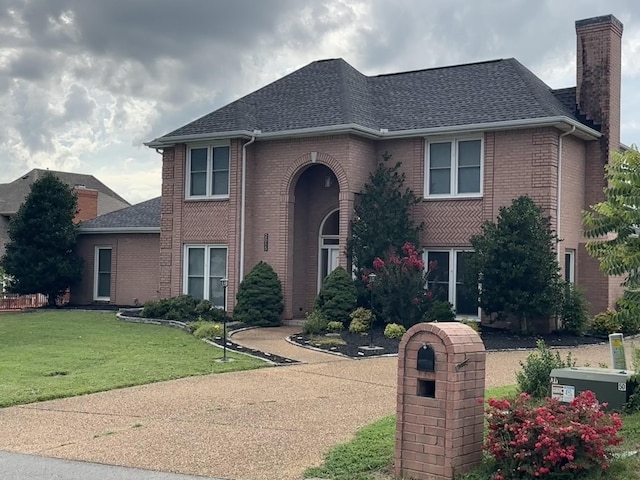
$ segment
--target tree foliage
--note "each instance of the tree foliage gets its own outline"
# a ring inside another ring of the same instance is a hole
[[[558,239],[551,229],[549,217],[543,217],[542,210],[529,197],[521,196],[513,201],[512,206],[500,208],[497,222],[484,222],[481,234],[470,238],[474,253],[467,258],[468,273],[465,278],[468,288],[476,288],[480,283],[479,305],[487,313],[503,320],[512,315],[518,319],[523,330],[529,330],[528,322],[532,320],[547,319],[558,312],[562,299],[559,270],[554,248]]]
[[[355,215],[351,223],[351,235],[347,244],[348,254],[359,275],[366,269],[372,269],[375,257],[382,258],[390,248],[399,251],[406,242],[418,245],[423,224],[415,225],[411,217],[412,206],[419,202],[419,198],[408,188],[404,186],[405,174],[400,171],[401,162],[391,163],[391,155],[385,152],[377,167],[369,176],[368,180],[360,194],[355,209]]]
[[[280,324],[280,319],[284,309],[282,286],[277,274],[270,265],[265,262],[261,261],[249,272],[240,284],[236,297],[237,301],[233,314],[234,320],[242,322],[248,325],[263,326],[276,326]]]
[[[601,269],[605,274],[625,277],[622,284],[626,289],[622,298],[619,302],[620,309],[616,314],[620,323],[627,323],[640,315],[640,238],[638,234],[640,227],[640,153],[635,145],[624,153],[614,152],[610,161],[606,167],[606,178],[608,187],[604,189],[605,200],[591,207],[591,210],[584,213],[585,236],[592,239],[586,245],[588,253],[599,260]]]
[[[319,310],[328,321],[346,322],[352,311],[356,308],[357,298],[357,291],[353,281],[345,269],[341,267],[336,267],[325,280],[323,285],[315,301],[314,309]]]
[[[77,210],[77,198],[72,189],[63,183],[52,174],[48,173],[33,183],[29,194],[15,216],[10,220],[8,232],[10,240],[6,247],[6,252],[2,259],[3,268],[10,279],[9,290],[15,293],[24,294],[42,293],[49,296],[49,305],[55,305],[56,299],[81,278],[83,261],[76,253],[78,229],[73,220]]]

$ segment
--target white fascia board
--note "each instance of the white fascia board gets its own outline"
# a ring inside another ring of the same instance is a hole
[[[169,147],[179,143],[215,140],[223,138],[248,138],[255,137],[256,141],[326,135],[349,134],[354,134],[373,139],[392,139],[422,136],[452,134],[527,128],[556,127],[564,131],[569,131],[575,125],[577,134],[586,139],[597,139],[601,137],[601,133],[577,121],[566,116],[556,116],[525,119],[449,126],[407,130],[389,131],[383,128],[378,130],[355,124],[347,124],[270,132],[229,131],[204,134],[164,137],[159,138],[144,144],[153,148]]]
[[[114,233],[123,234],[130,233],[128,234],[150,233],[160,233],[160,227],[103,227],[87,228],[79,227],[79,234],[110,234]]]

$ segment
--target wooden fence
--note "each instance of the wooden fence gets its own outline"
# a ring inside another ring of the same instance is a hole
[[[48,297],[42,294],[20,295],[16,294],[0,293],[0,311],[18,311],[27,308],[38,308],[48,304]]]

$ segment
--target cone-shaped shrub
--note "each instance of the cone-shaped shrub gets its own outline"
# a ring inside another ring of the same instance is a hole
[[[345,269],[337,266],[325,280],[323,285],[315,301],[314,308],[319,310],[328,321],[346,322],[349,318],[350,313],[356,308],[357,298],[357,291],[353,281]]]
[[[247,275],[241,283],[236,297],[237,301],[233,314],[233,319],[252,326],[275,326],[280,325],[280,318],[284,309],[282,287],[281,282],[270,264],[260,261]]]

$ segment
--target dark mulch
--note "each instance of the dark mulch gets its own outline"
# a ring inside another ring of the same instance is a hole
[[[274,363],[278,365],[287,365],[300,363],[299,361],[283,357],[266,352],[245,347],[236,343],[232,339],[227,339],[226,345],[228,350],[251,355]],[[224,346],[222,337],[215,337],[208,340],[222,347]]]
[[[573,335],[556,333],[547,335],[529,336],[518,335],[504,330],[483,327],[481,335],[487,351],[500,351],[518,349],[535,349],[538,338],[544,340],[547,345],[553,347],[575,347],[586,345],[603,343],[607,340],[598,337]],[[345,341],[346,345],[337,345],[325,346],[317,343],[317,337],[300,333],[291,337],[292,341],[302,346],[309,346],[346,355],[350,357],[362,357],[363,353],[359,350],[359,346],[368,346],[371,341],[369,335],[354,334],[347,331],[340,332],[340,338]],[[372,333],[373,345],[384,347],[378,354],[397,354],[399,341],[390,339],[384,336],[382,327],[375,327]]]

